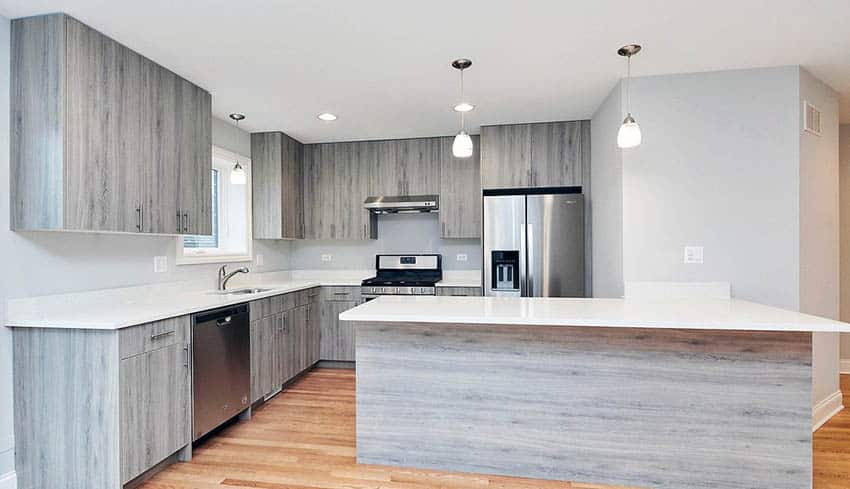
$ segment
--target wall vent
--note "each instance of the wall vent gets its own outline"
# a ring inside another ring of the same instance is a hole
[[[821,112],[818,108],[806,101],[804,101],[804,130],[821,137],[822,131],[822,119]]]

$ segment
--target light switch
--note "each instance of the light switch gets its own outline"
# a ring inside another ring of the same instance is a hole
[[[257,266],[263,266],[264,262],[264,256],[261,254],[257,254],[255,258],[255,262]]]
[[[684,246],[684,264],[703,264],[704,260],[704,248],[701,246]]]
[[[467,254],[457,254],[456,257],[456,261],[461,262],[466,262],[468,258]]]
[[[163,273],[167,272],[168,268],[168,263],[167,256],[154,256],[154,273]]]
[[[332,260],[332,255],[328,254],[322,254],[321,257],[321,261],[324,262],[331,262]]]

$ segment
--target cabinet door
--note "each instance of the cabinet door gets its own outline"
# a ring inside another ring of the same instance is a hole
[[[320,305],[318,299],[318,295],[312,297],[310,302],[307,306],[307,333],[308,355],[308,368],[320,360],[321,356],[320,352],[321,336],[321,322]]]
[[[531,186],[531,124],[517,124],[519,125],[485,126],[481,128],[480,146],[481,170],[481,183],[483,189],[500,188],[522,188]]]
[[[324,302],[321,307],[321,359],[325,360],[348,361],[354,361],[354,336],[353,325],[340,323],[338,318],[339,314],[356,306],[358,302],[350,301],[342,301],[340,302]]]
[[[142,173],[141,208],[142,233],[183,233],[179,218],[178,197],[180,170],[178,156],[178,150],[180,129],[175,118],[175,107],[180,104],[180,79],[173,73],[146,59],[143,62],[143,83],[147,94],[142,124],[143,138],[147,147],[145,151],[146,157],[139,167]]]
[[[188,357],[184,344],[174,344],[170,346],[122,360],[120,364],[121,479],[124,484],[191,442],[191,386]]]
[[[340,205],[340,195],[335,192],[334,183],[334,146],[330,144],[313,144],[304,148],[303,161],[303,176],[305,197],[304,220],[304,231],[306,239],[333,239],[336,230],[334,212]]]
[[[270,316],[251,322],[251,392],[252,402],[259,400],[274,390],[274,379],[280,376],[275,371],[277,358],[274,353],[277,348],[276,341],[278,337],[277,332],[277,322],[274,316]]]
[[[138,232],[139,215],[136,210],[141,201],[141,171],[147,156],[139,136],[143,120],[142,109],[145,97],[143,90],[142,57],[72,18],[65,17],[66,38],[64,117],[64,175],[57,176],[64,179],[64,229]]]
[[[179,79],[178,88],[178,101],[174,115],[178,128],[177,134],[176,163],[179,169],[179,183],[177,191],[178,207],[180,214],[179,225],[182,229],[181,234],[210,235],[212,231],[212,166],[211,111],[211,97],[209,93],[197,86],[183,79]]]
[[[571,186],[580,186],[582,182],[581,151],[581,121],[571,121],[569,122],[559,122],[532,124],[531,131],[531,153],[532,179],[531,186],[538,187]]]
[[[453,137],[441,138],[440,197],[440,210],[439,215],[441,227],[441,238],[481,238],[481,220],[482,200],[479,151],[480,137],[472,136],[474,152],[470,158],[455,158],[452,153]]]
[[[334,191],[339,197],[336,201],[334,239],[357,240],[369,239],[372,235],[371,222],[371,216],[363,207],[365,199],[372,194],[375,164],[377,149],[376,142],[359,142],[357,143],[334,143]]]
[[[441,138],[419,138],[413,139],[401,140],[397,142],[398,149],[397,153],[399,166],[402,172],[400,185],[401,195],[429,195],[438,194],[440,190],[440,170]]]
[[[286,313],[279,313],[270,317],[271,326],[270,341],[270,357],[271,371],[269,387],[269,392],[276,390],[282,386],[290,377],[291,366],[288,362],[288,348],[290,348],[289,334],[290,326]]]

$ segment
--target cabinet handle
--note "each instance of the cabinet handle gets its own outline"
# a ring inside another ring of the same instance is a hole
[[[184,367],[189,368],[190,364],[190,345],[188,344],[187,343],[185,347],[184,345],[185,358]]]
[[[176,215],[177,219],[176,230],[179,234],[181,231],[181,215],[179,211],[178,211]]]
[[[184,228],[184,232],[188,232],[189,224],[189,217],[188,213],[184,213],[183,216]]]
[[[142,227],[142,213],[141,206],[136,207],[137,219],[137,224],[136,226],[138,231],[141,231]]]
[[[173,330],[169,331],[156,334],[151,335],[151,340],[154,341],[173,334],[176,332]]]

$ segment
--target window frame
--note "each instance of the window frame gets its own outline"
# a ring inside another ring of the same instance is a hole
[[[252,193],[252,163],[250,158],[213,145],[212,150],[212,156],[235,163],[237,159],[246,172],[246,180],[247,190],[246,194],[247,222],[246,230],[247,236],[247,253],[233,254],[216,253],[212,254],[186,254],[184,246],[184,235],[177,235],[175,240],[176,254],[175,265],[187,265],[220,263],[249,262],[253,261],[253,229],[252,222],[253,218]],[[229,182],[229,173],[219,175],[220,185],[224,178]],[[222,216],[222,208],[219,202],[219,216]],[[223,194],[220,186],[219,193],[219,200]],[[219,234],[219,242],[221,242],[221,234]],[[220,233],[223,226],[219,226]]]

